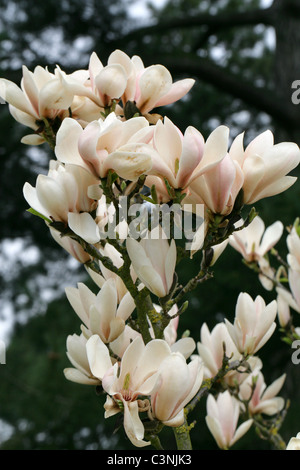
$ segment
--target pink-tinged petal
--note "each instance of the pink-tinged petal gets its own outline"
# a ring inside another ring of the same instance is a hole
[[[123,67],[126,72],[127,78],[133,71],[133,65],[131,61],[129,56],[124,52],[118,49],[111,53],[108,59],[107,64],[110,65],[115,64],[119,64]]]
[[[158,107],[167,105],[173,103],[177,101],[187,94],[193,86],[196,80],[192,79],[183,79],[173,83],[170,90],[156,102],[155,107]]]
[[[266,400],[274,397],[278,394],[282,387],[284,383],[286,378],[286,374],[284,373],[269,386],[268,386],[263,394],[263,400]]]
[[[81,166],[87,169],[90,168],[83,159],[80,154],[78,149],[78,145],[79,139],[83,131],[82,127],[75,119],[69,118],[65,118],[62,123],[57,133],[56,138],[55,154],[57,159],[63,163],[69,163]]]
[[[183,356],[187,360],[191,355],[196,347],[195,342],[192,338],[181,338],[171,345],[171,351],[174,352],[180,352]]]
[[[42,137],[36,134],[25,135],[21,140],[21,143],[27,145],[40,145],[44,143],[45,141],[46,140]]]
[[[194,170],[200,162],[202,158],[204,149],[204,139],[201,133],[196,129],[190,126],[185,130],[182,146],[182,151],[181,156],[179,162],[179,169],[176,178],[178,188],[184,188],[188,183],[189,179],[192,174]]]
[[[95,85],[102,100],[103,106],[110,105],[110,99],[119,99],[123,94],[125,90],[127,82],[127,77],[126,73],[124,69],[120,64],[116,64],[105,66],[95,78]]]
[[[70,381],[73,382],[85,385],[99,385],[99,380],[97,379],[90,378],[76,368],[65,368],[63,371],[65,378]]]
[[[143,441],[144,435],[144,427],[142,422],[139,416],[138,405],[138,401],[128,402],[122,399],[124,407],[124,428],[126,433],[132,444],[138,447],[143,447],[151,444],[151,441]]]
[[[243,437],[250,428],[254,420],[250,419],[241,424],[237,429],[230,443],[230,447],[231,446],[235,443],[242,437]]]
[[[266,188],[261,189],[261,191],[254,191],[248,195],[248,199],[244,198],[244,202],[248,204],[253,204],[259,200],[263,198],[270,197],[282,193],[288,189],[297,181],[297,177],[285,176],[280,179],[275,181],[267,186]]]
[[[90,214],[86,212],[80,213],[76,213],[68,212],[68,224],[70,228],[74,233],[87,242],[93,244],[97,243],[100,239],[100,235],[98,227],[94,220]]]
[[[240,134],[233,140],[229,150],[229,154],[234,161],[235,161],[242,167],[244,160],[245,155],[244,152],[244,147],[243,143],[244,139],[244,132]]]
[[[30,114],[24,112],[9,104],[9,110],[13,118],[18,122],[36,131],[39,127],[36,123],[36,117],[35,117]],[[44,143],[44,138],[43,141]]]
[[[84,307],[84,303],[82,302],[80,293],[79,289],[72,287],[67,287],[65,290],[66,295],[69,302],[73,309],[76,313],[82,322],[83,323],[88,327],[89,327],[89,318],[86,310]],[[90,294],[91,292],[84,284],[79,284],[80,288],[84,290],[88,290]]]
[[[259,135],[251,141],[248,145],[245,150],[245,158],[247,159],[249,156],[254,155],[261,155],[263,154],[274,145],[274,137],[271,131],[267,130]]]
[[[22,80],[21,85],[29,100],[37,116],[40,115],[39,110],[39,91],[37,87],[35,82],[33,73],[29,71],[27,67],[23,65],[22,70],[23,76]]]
[[[89,66],[89,71],[91,84],[92,90],[94,90],[95,84],[95,78],[100,72],[103,68],[103,64],[102,63],[95,52],[93,52],[90,57]]]
[[[90,368],[93,375],[101,380],[109,369],[112,367],[112,364],[108,349],[102,341],[98,335],[92,335],[88,340],[86,344],[86,350]]]
[[[117,316],[121,318],[125,321],[126,321],[134,310],[135,308],[135,303],[133,298],[129,292],[126,292],[124,296],[122,298],[119,304],[117,311]]]
[[[223,435],[221,426],[218,420],[212,416],[208,415],[205,418],[206,423],[209,430],[216,442],[220,449],[225,449],[227,446],[224,440],[224,436]]]
[[[27,182],[26,182],[23,187],[23,195],[30,207],[37,211],[39,213],[49,218],[50,215],[48,211],[41,203],[37,195],[37,193],[36,189]]]
[[[74,97],[73,92],[68,89],[65,85],[62,78],[58,79],[53,79],[46,84],[40,91],[39,96],[39,113],[41,116],[46,115],[49,110],[63,110],[68,109],[71,105]]]
[[[216,165],[221,162],[227,153],[228,145],[229,132],[229,128],[225,126],[219,126],[210,134],[205,143],[204,149],[203,156],[198,166],[195,170],[192,179],[193,180]]]
[[[10,81],[5,79],[0,79],[0,95],[6,102],[25,113],[29,114],[36,118],[39,117],[32,106],[26,98],[22,91],[17,85]]]
[[[281,221],[277,221],[267,228],[263,236],[259,249],[259,253],[263,256],[278,242],[282,235],[284,228],[284,227]]]
[[[164,66],[160,65],[153,65],[146,68],[139,81],[140,95],[137,101],[137,106],[143,115],[148,112],[154,108],[159,99],[163,96],[170,90],[172,83],[172,78],[170,73]]]
[[[252,197],[255,193],[256,189],[260,182],[263,178],[265,174],[265,165],[263,159],[258,155],[254,155],[248,157],[245,161],[243,166],[243,170],[245,177],[245,181],[243,186],[244,198],[244,203],[247,204],[251,199],[252,203],[256,200],[256,197]]]
[[[139,143],[130,143],[124,145],[114,152],[107,156],[103,162],[103,173],[107,172],[109,169],[113,169],[119,176],[127,180],[135,181],[143,174],[147,173],[152,167],[152,154],[155,152],[150,145]]]

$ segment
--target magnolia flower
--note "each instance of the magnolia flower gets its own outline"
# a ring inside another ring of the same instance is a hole
[[[128,437],[135,446],[142,447],[150,444],[150,442],[144,440],[144,427],[139,415],[139,412],[147,409],[149,400],[140,398],[151,395],[157,380],[157,372],[163,360],[171,354],[170,348],[164,340],[152,340],[145,345],[141,336],[137,336],[131,343],[123,354],[120,365],[117,363],[107,371],[101,379],[103,389],[111,396],[107,398],[105,406],[105,419],[123,410],[124,414],[124,428]],[[91,370],[96,377],[101,376],[105,367],[103,369],[102,353],[98,354],[98,348],[101,349],[103,344],[99,336],[95,335],[88,340],[87,347]]]
[[[262,284],[267,290],[271,290],[273,287],[273,280],[275,277],[275,272],[271,267],[266,255],[275,245],[278,242],[282,235],[284,227],[281,221],[277,221],[265,229],[265,225],[262,219],[257,215],[250,224],[242,230],[234,232],[229,238],[229,244],[237,251],[241,254],[247,263],[257,262],[260,271],[259,278]]]
[[[194,200],[198,203],[202,201],[209,210],[214,214],[229,215],[232,211],[237,197],[243,184],[244,178],[243,173],[238,163],[233,160],[227,152],[223,159],[214,167],[195,179],[189,187],[189,200]]]
[[[300,450],[300,432],[295,436],[297,437],[292,437],[289,441],[287,445],[286,450]]]
[[[63,165],[58,162],[51,161],[48,175],[38,175],[35,188],[26,182],[23,188],[23,193],[26,200],[31,207],[48,219],[66,223],[78,235],[85,239],[87,242],[94,243],[100,240],[99,230],[95,222],[89,212],[93,211],[98,203],[88,196],[88,186],[95,184],[96,179],[88,171],[76,165],[69,164]]]
[[[114,279],[108,279],[103,285],[98,294],[96,295],[86,286],[82,283],[78,283],[78,288],[68,287],[65,289],[67,297],[72,307],[79,317],[85,326],[82,326],[82,330],[86,337],[89,337],[97,333],[105,344],[115,340],[123,331],[125,327],[125,321],[129,318],[135,307],[134,301],[129,292],[126,293],[118,305],[118,299],[117,288]]]
[[[86,349],[86,345],[87,341],[86,337],[82,334],[79,336],[75,334],[67,336],[67,356],[74,367],[72,368],[64,368],[64,374],[67,380],[78,383],[82,384],[93,385],[97,385],[101,384],[101,380],[93,375],[91,371],[89,363]]]
[[[66,74],[57,66],[52,73],[38,65],[33,72],[29,71],[27,67],[23,66],[23,76],[21,82],[21,88],[9,80],[4,79],[0,79],[0,96],[9,103],[10,112],[17,121],[37,131],[43,121],[43,117],[54,121],[55,117],[63,118],[66,110],[71,107],[73,101],[74,95],[70,89],[66,80]],[[22,142],[28,144],[38,144],[44,142],[43,137],[38,134],[33,134],[23,138]]]
[[[151,170],[147,172],[146,185],[150,187],[155,183],[156,191],[161,200],[168,201],[170,197],[164,182],[165,177],[172,188],[179,189],[191,188],[191,183],[198,180],[201,176],[216,166],[226,156],[228,141],[228,128],[224,126],[220,126],[214,131],[211,134],[205,142],[203,136],[198,130],[191,126],[186,129],[184,134],[173,124],[171,120],[165,117],[163,122],[159,120],[155,126],[152,144],[157,153],[152,156],[153,164]]]
[[[206,423],[218,446],[224,450],[228,449],[234,445],[249,429],[253,421],[252,419],[247,420],[237,427],[238,423],[240,409],[240,405],[238,401],[235,397],[231,396],[230,392],[228,390],[219,394],[216,400],[213,395],[209,394],[207,400],[207,410]]]
[[[126,242],[126,246],[128,254],[132,263],[132,266],[137,276],[144,285],[153,293],[159,297],[165,297],[169,292],[173,282],[177,254],[175,241],[172,239],[170,245],[159,226],[158,231],[155,229],[150,232],[148,237],[143,239],[139,242],[132,238],[128,238]]]
[[[54,240],[65,250],[74,258],[80,263],[84,264],[91,259],[90,255],[86,252],[78,242],[69,237],[61,237],[59,232],[57,230],[50,227],[50,233]]]
[[[203,365],[199,358],[195,357],[188,365],[182,354],[178,352],[174,352],[162,362],[158,370],[158,379],[155,387],[151,394],[151,404],[153,417],[161,421],[166,425],[176,427],[182,425],[184,421],[184,407],[196,394],[200,388],[203,380]]]
[[[248,408],[251,415],[262,413],[271,416],[281,411],[284,406],[284,399],[276,396],[282,387],[286,377],[285,373],[277,379],[268,387],[266,386],[262,372],[254,369],[240,385],[239,390],[239,398],[242,400],[248,401]]]
[[[251,141],[245,150],[243,145],[244,133],[240,134],[235,138],[229,151],[229,154],[233,160],[237,161],[243,172],[244,177],[243,190],[243,200],[244,204],[252,204],[261,199],[279,194],[293,185],[297,178],[292,176],[286,176],[300,163],[300,151],[298,146],[294,143],[288,142],[284,142],[274,145],[274,138],[272,132],[268,130],[264,132]]]
[[[262,219],[257,215],[248,226],[239,231],[234,232],[229,238],[229,244],[242,255],[246,262],[259,261],[271,250],[281,237],[284,229],[282,222],[277,221],[271,225],[265,230],[265,225]]]
[[[75,120],[67,117],[63,122],[56,136],[56,142],[55,153],[58,160],[64,163],[72,163],[80,166],[86,169],[98,178],[103,178],[107,176],[109,170],[113,170],[121,177],[127,180],[135,181],[141,175],[152,168],[152,156],[154,149],[147,143],[151,138],[152,131],[146,119],[142,117],[136,117],[124,122],[119,119],[113,112],[105,120],[101,119],[91,122],[83,130],[79,123]]]
[[[258,295],[254,301],[248,293],[241,293],[238,298],[236,307],[234,323],[232,325],[226,318],[225,321],[228,331],[238,350],[241,354],[250,355],[254,354],[266,343],[273,333],[276,327],[275,319],[277,312],[277,303],[275,299],[267,305],[262,297]]]
[[[205,366],[204,373],[205,378],[210,378],[215,376],[222,367],[224,356],[224,354],[232,360],[238,360],[241,356],[224,323],[218,323],[210,332],[206,323],[201,326],[200,337],[201,341],[197,343],[197,347],[198,353],[202,360]],[[227,380],[234,374],[234,370],[225,376]]]
[[[172,77],[167,68],[159,64],[150,66],[145,68],[142,59],[138,56],[134,56],[130,59],[124,52],[117,50],[110,55],[108,60],[108,64],[118,64],[122,66],[126,72],[127,76],[127,86],[121,98],[124,108],[128,101],[134,102],[136,106],[141,114],[147,114],[154,108],[172,103],[180,99],[187,94],[196,81],[192,79],[184,79],[173,83]]]

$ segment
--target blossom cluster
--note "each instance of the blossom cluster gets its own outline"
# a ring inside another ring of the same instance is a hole
[[[0,79],[0,96],[7,101],[12,117],[33,131],[21,140],[26,145],[49,144],[54,154],[47,173],[38,175],[35,187],[25,182],[23,192],[32,212],[44,220],[55,241],[82,264],[94,282],[95,292],[83,283],[66,288],[66,296],[81,322],[80,334],[70,334],[66,341],[67,356],[72,366],[64,370],[66,379],[80,384],[100,386],[106,395],[104,410],[105,419],[122,412],[125,432],[133,445],[140,447],[153,444],[153,438],[165,425],[177,429],[185,423],[187,413],[203,396],[207,396],[207,426],[220,449],[228,449],[246,433],[259,415],[276,416],[284,410],[284,399],[277,396],[285,381],[285,373],[267,387],[262,370],[263,364],[257,353],[274,334],[277,315],[282,326],[290,306],[300,313],[300,247],[298,226],[293,227],[288,237],[290,293],[283,289],[266,255],[283,234],[283,225],[278,221],[266,230],[263,222],[251,208],[244,219],[241,211],[262,199],[280,194],[295,183],[297,178],[288,174],[300,163],[300,149],[294,142],[275,143],[272,131],[265,131],[245,146],[243,132],[230,143],[230,129],[220,124],[206,139],[199,130],[189,125],[183,132],[168,117],[157,114],[157,108],[173,103],[186,95],[196,82],[191,78],[174,82],[170,72],[161,64],[145,67],[141,58],[115,49],[104,66],[95,53],[91,54],[88,69],[66,74],[58,65],[52,73],[38,65],[32,73],[25,65],[20,88],[6,79]],[[263,286],[270,290],[276,284],[278,297],[268,304],[260,295],[253,300],[247,292],[241,292],[237,300],[234,322],[225,319],[210,331],[206,323],[199,326],[200,336],[198,342],[188,335],[178,336],[179,320],[187,308],[187,302],[181,302],[185,294],[209,277],[211,267],[229,244],[240,252],[246,263],[257,269]],[[145,226],[138,239],[131,236],[129,221],[141,226],[141,219],[135,219],[130,209],[134,203],[139,203],[141,212],[152,206],[179,204],[183,211],[196,216],[199,205],[203,210],[203,225],[193,235],[195,243],[182,255],[185,260],[202,253],[199,274],[185,286],[181,286],[176,270],[181,257],[174,231],[176,215],[170,221],[174,224],[167,234],[161,217],[155,226]],[[121,213],[120,198],[127,200],[128,217],[118,219],[111,232],[108,226]],[[214,389],[216,380],[220,386]]]

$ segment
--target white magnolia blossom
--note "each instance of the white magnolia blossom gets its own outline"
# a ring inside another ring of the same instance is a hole
[[[216,399],[210,393],[207,398],[207,408],[206,423],[218,446],[222,449],[228,449],[231,447],[248,431],[252,424],[253,420],[251,419],[244,422],[239,426],[238,425],[240,410],[240,406],[239,401],[227,390],[224,392],[219,394]]]
[[[276,396],[283,386],[286,377],[286,373],[282,375],[269,386],[266,386],[262,372],[260,370],[254,369],[240,385],[239,390],[239,399],[248,401],[248,408],[251,415],[262,413],[271,416],[281,411],[284,406],[284,398]]]
[[[135,304],[133,299],[129,292],[124,295],[118,304],[118,296],[116,284],[114,279],[107,279],[96,296],[84,283],[78,283],[78,288],[68,287],[65,289],[66,295],[71,305],[83,323],[82,328],[83,333],[87,338],[97,333],[105,344],[115,340],[124,330],[125,323],[135,308]]]
[[[151,169],[147,173],[146,185],[150,187],[155,183],[156,191],[161,200],[165,201],[169,200],[168,192],[163,179],[167,179],[171,187],[183,189],[190,185],[192,181],[218,164],[224,157],[226,153],[226,148],[223,143],[226,139],[228,132],[228,128],[221,126],[212,133],[205,142],[201,133],[195,128],[190,126],[185,130],[184,134],[173,124],[171,120],[165,117],[163,123],[160,119],[156,124],[154,128],[153,138],[151,142],[157,153],[153,153],[153,164]]]
[[[87,339],[83,334],[79,336],[75,334],[67,336],[67,356],[73,366],[72,368],[70,367],[64,369],[64,374],[67,380],[81,384],[92,385],[98,385],[102,383],[99,377],[95,377],[91,371],[88,359],[86,347]]]
[[[210,332],[206,323],[204,323],[201,328],[200,335],[200,340],[197,344],[198,353],[204,364],[204,377],[209,378],[214,377],[222,367],[224,356],[224,354],[233,361],[241,358],[241,354],[238,350],[227,329],[224,323],[217,323]],[[225,375],[225,380],[229,380],[235,374],[235,370]]]
[[[225,323],[229,333],[236,346],[240,353],[247,355],[255,354],[268,340],[273,333],[276,327],[275,319],[277,314],[277,303],[275,299],[267,305],[262,297],[258,295],[254,301],[248,293],[241,293],[237,301],[234,322],[232,325],[226,318]]]
[[[135,181],[141,175],[151,169],[152,165],[152,160],[151,155],[155,153],[153,147],[148,144],[153,132],[147,120],[143,117],[136,117],[124,122],[116,116],[115,113],[110,113],[105,120],[101,118],[90,122],[83,130],[81,125],[75,119],[69,118],[65,119],[60,127],[56,137],[55,153],[58,160],[64,163],[70,163],[78,165],[90,171],[95,177],[100,178],[106,177],[109,170],[113,170],[121,177],[127,180]]]
[[[88,187],[96,183],[96,178],[83,168],[76,165],[69,164],[63,165],[56,161],[51,160],[49,166],[49,170],[47,175],[38,175],[36,182],[36,187],[31,186],[27,181],[23,188],[23,194],[30,207],[37,211],[49,220],[63,222],[68,225],[75,233],[91,243],[96,243],[100,238],[99,230],[90,212],[96,208],[97,202],[92,199],[88,196]]]
[[[182,425],[184,421],[184,408],[196,394],[200,388],[203,380],[203,365],[200,358],[195,357],[187,364],[183,355],[179,352],[171,352],[173,353],[162,362],[158,370],[158,379],[155,387],[151,394],[151,401],[152,413],[155,418],[161,421],[166,425],[176,427]]]
[[[128,238],[126,242],[126,247],[134,270],[137,276],[148,289],[158,297],[163,297],[168,294],[173,283],[174,274],[177,254],[175,240],[172,238],[170,245],[159,225],[158,229],[153,229],[148,236],[143,238],[140,242],[132,238]]]
[[[234,232],[229,238],[229,244],[242,255],[245,261],[249,263],[256,262],[260,269],[259,279],[264,287],[268,290],[272,290],[275,277],[275,273],[271,266],[266,256],[269,251],[274,247],[281,237],[283,232],[284,227],[281,221],[277,221],[265,229],[265,225],[262,219],[257,215],[250,224],[241,230]]]
[[[229,154],[234,161],[237,161],[242,170],[244,177],[243,188],[243,200],[244,204],[253,204],[261,199],[279,194],[293,185],[297,179],[296,177],[287,175],[300,163],[300,150],[296,143],[288,142],[282,142],[274,145],[274,137],[271,131],[267,130],[259,135],[250,142],[245,149],[243,143],[244,137],[244,133],[239,134],[234,140],[229,150]]]

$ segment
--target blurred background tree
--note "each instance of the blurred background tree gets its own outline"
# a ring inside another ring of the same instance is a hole
[[[186,98],[162,110],[183,130],[189,125],[196,126],[206,137],[219,124],[230,126],[232,138],[244,130],[246,142],[268,128],[274,131],[276,141],[289,140],[300,143],[300,108],[291,102],[292,82],[299,79],[300,9],[297,0],[214,0],[169,0],[150,2],[123,0],[72,0],[39,2],[31,0],[0,0],[0,76],[20,84],[23,63],[31,70],[37,65],[48,66],[51,72],[57,63],[67,72],[87,67],[90,54],[95,51],[104,64],[111,51],[119,47],[129,55],[140,55],[146,66],[160,62],[171,71],[174,80],[190,77],[195,78],[196,84]],[[0,287],[1,291],[0,338],[7,343],[6,365],[0,365],[0,449],[112,449],[133,448],[122,433],[113,433],[118,420],[103,420],[103,399],[91,388],[66,382],[62,372],[69,364],[64,351],[67,334],[78,333],[80,323],[64,296],[64,287],[87,280],[85,270],[57,246],[40,220],[27,213],[22,188],[25,180],[34,185],[38,173],[46,173],[51,154],[46,146],[28,147],[20,144],[20,139],[28,131],[13,120],[5,104],[0,109],[0,163],[2,208],[0,214]],[[241,290],[253,296],[260,294],[269,302],[276,294],[264,291],[255,275],[242,265],[240,257],[229,246],[216,265],[214,279],[201,286],[190,298],[190,308],[180,321],[179,334],[190,328],[194,340],[199,341],[200,327],[204,321],[211,328],[225,316],[232,321],[236,299]],[[260,354],[264,362],[263,372],[268,383],[287,371],[288,377],[281,395],[292,399],[291,408],[282,429],[283,437],[287,440],[298,432],[299,400],[299,369],[291,363],[291,352],[276,333]],[[285,193],[258,203],[255,207],[268,225],[279,219],[286,225],[290,225],[298,215],[299,183]],[[193,413],[198,425],[192,435],[195,448],[217,449],[204,423],[205,401]],[[243,449],[270,449],[269,444],[259,440],[252,429],[235,447]],[[186,280],[196,271],[200,261],[196,255],[189,264],[180,266],[180,280]],[[173,438],[167,431],[162,439],[168,449],[174,448]],[[277,246],[285,253],[285,236]]]

